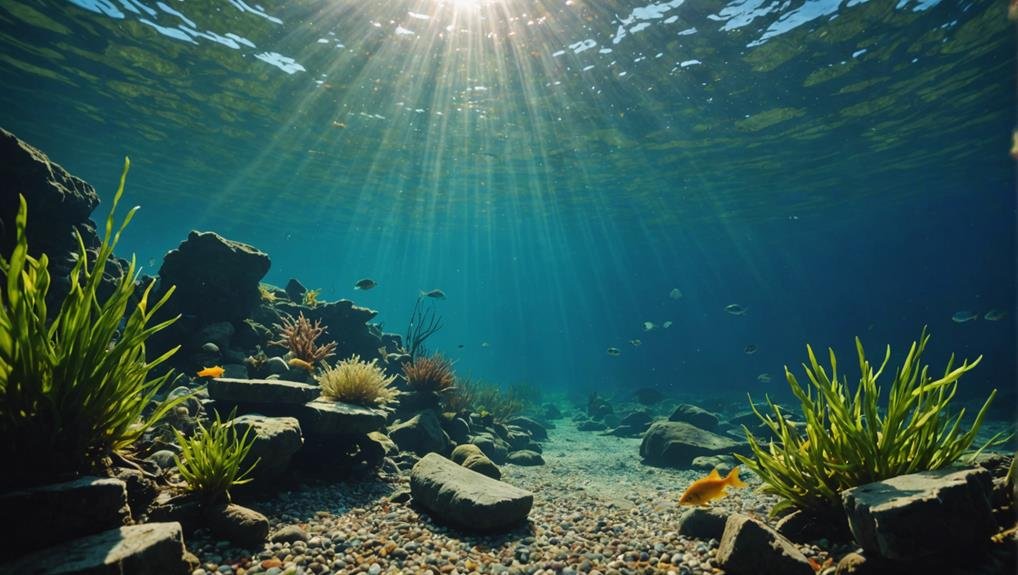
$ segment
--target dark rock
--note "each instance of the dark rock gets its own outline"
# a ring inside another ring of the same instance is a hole
[[[443,429],[454,443],[460,444],[469,442],[470,429],[469,425],[463,418],[455,417],[448,418],[443,416],[441,422]]]
[[[587,411],[587,415],[594,420],[601,420],[607,415],[613,413],[613,407],[606,399],[601,397],[594,393],[588,400]]]
[[[726,475],[734,467],[738,464],[737,460],[733,457],[728,455],[714,455],[712,456],[701,456],[697,457],[692,460],[691,467],[695,469],[708,472],[716,468],[721,475]]]
[[[44,575],[185,575],[190,572],[186,560],[181,526],[176,523],[147,523],[149,524],[124,526],[81,538],[71,540],[24,557],[12,563],[0,565],[0,571],[7,573],[30,573]]]
[[[217,348],[213,353],[218,354],[220,350],[224,350],[230,347],[231,339],[236,331],[233,325],[227,321],[223,321],[205,325],[192,339],[194,347],[201,347],[207,343],[212,343]]]
[[[480,433],[470,438],[470,443],[480,448],[484,454],[497,464],[505,463],[509,451],[508,444],[489,433]]]
[[[466,468],[497,480],[501,478],[501,470],[481,450],[477,445],[466,443],[456,447],[450,456],[452,461]]]
[[[205,516],[209,528],[213,534],[241,546],[251,548],[260,548],[267,538],[269,530],[269,522],[265,516],[253,510],[234,504],[214,506],[206,511]]]
[[[713,508],[694,507],[683,512],[678,521],[677,531],[680,535],[705,540],[721,538],[724,532],[729,513],[721,509]]]
[[[269,270],[270,262],[268,255],[248,245],[226,239],[212,232],[202,232],[192,231],[178,247],[166,254],[159,272],[161,291],[176,285],[176,291],[165,308],[168,316],[178,313],[194,316],[197,323],[203,325],[222,321],[241,322],[260,301],[259,282]]]
[[[278,481],[286,472],[290,465],[292,457],[303,445],[301,430],[297,419],[290,417],[271,417],[254,414],[248,414],[237,417],[230,422],[237,430],[238,437],[243,437],[247,432],[254,441],[248,454],[242,464],[242,469],[246,469],[257,460],[251,475],[253,480],[250,485],[257,488],[264,488]]]
[[[180,524],[185,534],[189,534],[203,525],[204,521],[202,506],[200,498],[193,494],[172,495],[167,492],[161,492],[149,508],[147,513],[149,522],[172,522]]]
[[[488,532],[508,529],[525,521],[533,504],[533,494],[529,492],[469,470],[435,453],[429,453],[416,464],[411,472],[410,483],[413,500],[439,521],[467,530]]]
[[[307,288],[298,280],[295,278],[288,279],[288,281],[284,289],[287,296],[291,301],[299,304],[303,303],[305,293],[307,292]]]
[[[704,430],[713,431],[717,429],[719,421],[718,416],[697,406],[689,404],[681,404],[677,406],[669,417],[669,421],[680,422],[685,422]]]
[[[448,436],[442,428],[437,415],[432,410],[422,412],[410,419],[394,426],[390,429],[388,435],[402,450],[411,451],[420,456],[434,452],[443,454],[448,453],[450,446],[450,441]]]
[[[100,242],[95,225],[88,217],[99,203],[99,197],[92,186],[69,173],[39,150],[20,140],[10,132],[0,129],[0,179],[5,187],[0,202],[0,255],[9,259],[16,239],[15,218],[19,208],[19,194],[25,196],[28,212],[26,232],[30,255],[37,257],[45,253],[49,260],[48,269],[52,282],[46,298],[51,310],[57,309],[69,290],[69,274],[81,250],[75,238],[75,231],[81,234],[85,246],[92,258]],[[114,258],[108,265],[100,292],[101,296],[110,293],[114,281],[120,278],[126,268],[126,262]]]
[[[900,565],[892,565],[885,561],[870,559],[859,553],[853,552],[845,555],[838,561],[835,571],[835,575],[896,575],[909,571]],[[936,571],[925,571],[921,570],[914,572],[921,573],[932,573]]]
[[[530,444],[532,440],[530,434],[518,428],[510,428],[509,436],[507,442],[511,451],[517,451],[526,449]]]
[[[815,508],[808,510],[797,510],[781,518],[775,525],[775,529],[787,538],[797,542],[811,542],[823,539],[830,541],[845,542],[850,541],[852,537],[845,514],[841,508]]]
[[[298,526],[294,525],[289,525],[281,528],[274,532],[269,538],[270,541],[274,543],[293,543],[298,541],[307,542],[309,538],[307,532]]]
[[[111,478],[84,477],[74,481],[9,492],[0,494],[0,516],[12,523],[0,539],[0,557],[10,557],[36,550],[56,543],[89,535],[132,523],[125,482]]]
[[[543,458],[538,452],[526,450],[521,450],[510,453],[508,457],[508,463],[523,466],[537,466],[546,464]]]
[[[600,421],[589,420],[580,422],[577,426],[578,431],[603,431],[607,429],[607,425]]]
[[[298,382],[279,380],[249,379],[219,378],[208,381],[208,392],[210,397],[218,402],[256,406],[262,405],[277,406],[281,404],[290,405],[301,405],[311,401],[318,397],[320,393],[320,388],[314,385]]]
[[[487,430],[498,438],[508,443],[509,437],[509,430],[507,426],[503,424],[497,422],[493,422],[488,426]]]
[[[127,491],[129,508],[132,514],[132,518],[137,521],[157,496],[159,492],[158,486],[154,479],[137,469],[117,468],[114,473],[114,477],[124,482]]]
[[[731,575],[815,575],[808,560],[793,544],[778,533],[758,520],[739,514],[733,514],[728,519],[717,550],[717,560],[721,568]]]
[[[605,415],[601,420],[605,425],[606,428],[614,428],[619,426],[621,422],[621,418],[618,414],[610,413]]]
[[[737,442],[729,438],[706,431],[684,422],[658,421],[653,424],[644,435],[640,448],[640,454],[648,464],[670,467],[685,468],[690,466],[694,458],[704,455],[715,455],[737,453],[749,455],[748,444]]]
[[[543,407],[543,411],[542,418],[548,421],[552,421],[563,418],[563,415],[560,410],[556,405],[552,404],[545,404]]]
[[[653,417],[649,411],[641,410],[625,415],[609,433],[616,436],[623,437],[634,437],[643,434],[653,422]]]
[[[174,452],[165,449],[157,451],[148,457],[148,460],[156,464],[164,471],[172,469],[176,467],[176,461]]]
[[[960,469],[949,468],[900,476],[846,490],[842,494],[842,500],[851,530],[857,542],[867,553],[893,560],[915,559],[929,556],[963,552],[968,553],[986,546],[995,529],[991,505],[991,475],[984,468]]]
[[[547,428],[539,422],[529,417],[521,416],[510,418],[509,424],[514,425],[528,432],[532,438],[539,441],[543,441],[548,439]]]

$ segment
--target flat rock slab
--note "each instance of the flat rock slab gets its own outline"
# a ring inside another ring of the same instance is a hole
[[[438,520],[465,530],[488,532],[508,529],[525,521],[533,505],[533,494],[527,491],[467,469],[438,454],[430,453],[422,458],[411,471],[411,493],[414,500]]]
[[[991,474],[984,468],[961,469],[949,468],[900,476],[846,490],[841,494],[849,525],[857,543],[867,552],[889,559],[913,559],[968,551],[985,546],[996,529],[990,501],[992,488]]]
[[[717,560],[721,568],[730,575],[816,575],[807,558],[791,542],[777,532],[761,522],[746,515],[733,514],[727,520],[717,551]]]
[[[283,404],[301,405],[313,400],[320,395],[320,387],[311,384],[281,380],[246,379],[230,378],[219,378],[209,381],[208,386],[209,396],[214,400],[231,403],[276,405]]]
[[[323,399],[316,399],[305,404],[297,416],[302,430],[307,436],[365,434],[383,429],[385,425],[385,414],[382,410]]]
[[[40,575],[185,575],[189,570],[184,558],[185,551],[181,526],[177,523],[149,523],[149,524],[125,526],[74,540],[32,554],[5,565],[0,565],[0,573],[30,573]]]
[[[0,553],[8,558],[14,554],[23,554],[59,542],[89,535],[132,523],[125,482],[118,479],[91,477],[84,477],[73,481],[0,494],[0,516],[11,523],[4,536],[0,538]]]
[[[640,448],[640,453],[646,463],[662,466],[684,468],[690,467],[697,456],[728,455],[734,453],[749,454],[748,444],[699,428],[686,422],[668,421],[659,421],[650,426],[643,438]]]

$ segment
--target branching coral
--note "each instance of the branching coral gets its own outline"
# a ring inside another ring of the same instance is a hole
[[[184,398],[164,402],[156,410],[144,415],[157,391],[172,378],[170,372],[150,380],[149,371],[165,362],[177,348],[148,361],[144,347],[148,338],[173,323],[176,317],[155,325],[151,320],[173,293],[172,287],[156,302],[148,301],[153,282],[139,295],[135,293],[136,268],[134,260],[106,298],[100,298],[100,285],[119,238],[138,208],[130,210],[117,228],[114,217],[124,190],[129,161],[125,160],[124,170],[105,223],[105,234],[94,256],[90,255],[78,234],[78,258],[69,275],[70,290],[55,316],[49,315],[45,299],[50,285],[47,256],[33,257],[28,254],[26,199],[22,196],[15,222],[16,242],[9,259],[0,257],[0,370],[0,459],[15,463],[13,471],[0,476],[0,484],[28,484],[100,468],[111,455],[128,447]]]
[[[427,357],[418,357],[403,365],[403,372],[409,387],[415,391],[422,392],[442,392],[454,387],[455,379],[451,363],[441,355]]]
[[[954,367],[952,356],[942,377],[934,379],[920,362],[929,337],[925,328],[918,341],[913,343],[904,362],[896,373],[888,394],[886,408],[878,408],[881,396],[877,381],[890,359],[890,347],[877,370],[866,360],[860,340],[855,339],[861,376],[855,391],[849,390],[846,377],[839,378],[835,353],[829,349],[830,375],[818,362],[811,347],[807,346],[809,365],[802,365],[811,384],[805,390],[786,366],[786,378],[801,406],[806,419],[804,431],[796,431],[787,414],[767,399],[771,414],[763,415],[750,403],[756,413],[777,439],[765,446],[744,426],[754,457],[736,456],[761,477],[765,484],[764,490],[782,498],[771,512],[777,514],[791,508],[810,508],[839,507],[841,490],[903,474],[942,468],[957,460],[970,448],[997,390],[992,391],[968,431],[960,432],[964,409],[952,416],[948,408],[956,392],[959,378],[978,364],[980,359]],[[998,435],[988,441],[983,448],[1003,441]]]
[[[395,399],[397,391],[390,387],[396,376],[386,377],[385,373],[377,364],[375,360],[368,362],[362,361],[358,355],[353,356],[340,362],[334,367],[327,368],[318,378],[322,396],[331,400],[371,407],[384,405]]]
[[[317,320],[312,324],[301,312],[295,320],[292,316],[284,315],[281,324],[273,324],[280,333],[280,339],[270,342],[271,345],[277,345],[288,348],[293,356],[312,365],[334,355],[334,351],[337,346],[336,342],[329,342],[320,346],[316,342],[318,338],[326,333],[326,328]]]

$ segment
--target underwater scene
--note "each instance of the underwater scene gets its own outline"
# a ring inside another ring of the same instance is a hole
[[[23,574],[282,575],[369,574],[613,575],[1012,574],[1018,572],[1018,335],[1016,0],[1,0],[0,22],[0,461],[1,572]]]

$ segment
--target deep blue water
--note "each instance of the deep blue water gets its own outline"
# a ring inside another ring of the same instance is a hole
[[[681,393],[787,393],[782,367],[805,361],[805,344],[834,348],[854,376],[854,335],[877,360],[889,342],[895,366],[925,324],[933,334],[928,361],[939,372],[950,353],[984,360],[962,383],[961,396],[984,395],[989,388],[1016,388],[1016,229],[1014,163],[1007,153],[1015,120],[1014,38],[1000,2],[787,2],[622,2],[582,5],[585,17],[563,3],[498,2],[482,20],[451,3],[367,4],[299,2],[239,10],[236,3],[178,2],[169,5],[208,30],[235,30],[278,57],[166,28],[176,16],[159,6],[157,21],[112,2],[45,3],[17,0],[0,7],[4,53],[0,122],[110,197],[124,154],[136,161],[128,182],[128,202],[144,205],[123,244],[149,270],[192,229],[215,231],[268,252],[274,264],[265,281],[281,286],[294,276],[329,299],[346,298],[376,310],[387,331],[402,332],[419,289],[442,288],[449,298],[435,303],[446,325],[430,346],[455,359],[458,371],[502,383],[529,382],[547,389],[607,391],[652,386]],[[314,49],[339,43],[326,30],[348,37],[334,62]],[[438,25],[442,17],[476,33],[462,38]],[[411,45],[398,44],[414,22],[428,22]],[[352,289],[361,276],[379,281],[370,293]],[[969,309],[980,319],[956,324],[951,315]],[[738,317],[724,311],[733,302],[748,310]],[[993,308],[1007,315],[1000,321],[982,319]],[[305,69],[283,71],[290,56]]]

